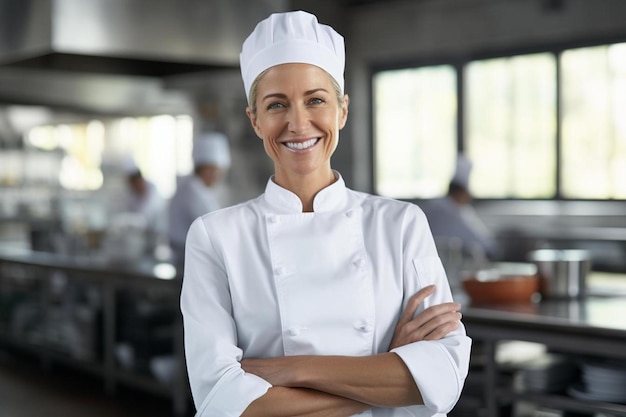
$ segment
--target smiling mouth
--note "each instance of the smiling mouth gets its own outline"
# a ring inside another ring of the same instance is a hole
[[[303,142],[285,142],[284,145],[293,150],[305,150],[314,146],[320,139],[318,138],[314,138]]]

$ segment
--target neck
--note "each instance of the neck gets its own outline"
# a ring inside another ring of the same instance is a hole
[[[302,204],[303,212],[314,212],[313,205],[314,199],[318,192],[335,182],[337,179],[333,170],[329,170],[323,174],[295,176],[282,176],[277,173],[274,178],[275,182],[282,187],[292,192],[298,196]]]

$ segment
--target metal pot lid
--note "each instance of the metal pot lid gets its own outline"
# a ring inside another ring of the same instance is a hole
[[[559,262],[563,261],[568,262],[575,262],[588,261],[591,259],[591,255],[588,250],[572,249],[539,249],[541,250],[530,251],[527,258],[532,261],[543,262]]]

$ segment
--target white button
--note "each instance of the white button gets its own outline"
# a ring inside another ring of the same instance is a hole
[[[287,332],[290,336],[298,336],[300,333],[300,329],[296,327],[292,327],[288,329]]]
[[[372,328],[367,322],[363,321],[359,321],[354,323],[354,328],[359,331],[364,333],[368,333],[372,331]]]
[[[267,220],[271,223],[274,224],[278,222],[278,217],[274,215],[270,215],[272,216],[268,216]]]
[[[286,270],[282,267],[277,267],[275,268],[274,269],[274,273],[277,277],[278,276],[284,275],[285,271]]]
[[[353,210],[349,210],[349,211],[345,213],[347,217],[351,218],[352,217],[354,216],[354,212]]]
[[[358,268],[362,268],[365,264],[365,260],[362,258],[357,258],[353,263],[354,266]]]

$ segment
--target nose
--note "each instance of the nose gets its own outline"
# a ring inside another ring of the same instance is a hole
[[[296,134],[304,132],[308,124],[308,113],[306,108],[302,105],[292,105],[289,110],[288,117],[288,130]]]

